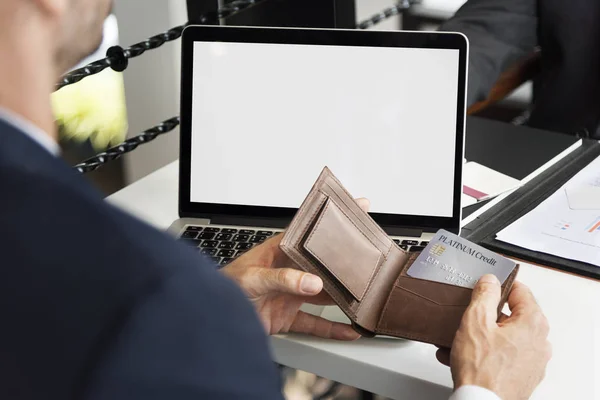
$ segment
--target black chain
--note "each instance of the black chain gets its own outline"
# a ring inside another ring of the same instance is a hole
[[[159,47],[166,42],[175,40],[181,36],[184,26],[179,26],[159,35],[155,36],[124,51],[124,61],[117,52],[111,56],[109,51],[106,59],[98,61],[78,70],[72,72],[64,77],[58,88],[77,82],[90,75],[97,73],[110,66],[114,69],[123,67],[122,72],[127,66],[127,59],[141,55],[147,50]],[[119,158],[132,151],[140,145],[150,142],[160,135],[167,133],[175,129],[180,123],[179,117],[174,117],[126,141],[74,166],[75,169],[82,173],[88,173],[96,170],[106,163]],[[366,20],[357,24],[357,29],[367,29],[389,18],[399,14],[420,0],[403,0],[395,6],[388,8]],[[246,8],[263,0],[239,0],[228,4],[227,6],[215,13],[210,13],[201,17],[200,21],[204,23],[215,18],[226,18]]]
[[[65,86],[76,83],[89,76],[99,73],[109,67],[118,72],[122,72],[127,68],[129,59],[137,57],[143,54],[148,50],[152,50],[162,46],[164,44],[179,39],[186,25],[181,25],[162,33],[154,36],[142,42],[135,44],[125,50],[119,46],[114,46],[107,50],[106,58],[96,61],[81,68],[73,71],[63,76],[57,85],[55,90],[58,90]],[[199,17],[198,21],[203,24],[211,23],[220,19],[229,17],[247,8],[264,0],[238,0],[229,3],[217,11],[209,12]]]
[[[76,170],[82,173],[86,173],[94,171],[103,165],[111,161],[119,158],[125,154],[132,151],[140,145],[152,141],[158,136],[174,130],[180,123],[179,117],[173,117],[152,128],[145,131],[141,134],[126,141],[74,166]]]

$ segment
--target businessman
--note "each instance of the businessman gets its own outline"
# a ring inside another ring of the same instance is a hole
[[[578,133],[600,139],[600,23],[600,2],[592,0],[468,0],[455,16],[441,26],[441,30],[463,32],[470,40],[470,54],[468,100],[469,104],[485,99],[493,85],[503,71],[513,63],[532,52],[537,45],[541,48],[542,68],[535,86],[535,98],[531,115],[528,122],[530,126],[572,134]]]
[[[281,400],[281,389],[277,369],[272,362],[265,333],[298,332],[347,341],[358,337],[350,328],[299,312],[300,305],[308,301],[327,303],[319,278],[293,269],[278,248],[279,238],[273,238],[235,261],[220,273],[193,251],[106,204],[100,195],[58,158],[59,151],[49,97],[59,76],[98,45],[103,21],[110,7],[110,0],[4,0],[0,2],[0,184],[0,249],[3,278],[0,282],[0,399],[172,400],[211,399]],[[509,299],[512,315],[497,323],[496,306],[500,297],[500,284],[488,276],[476,288],[451,352],[440,350],[439,359],[450,364],[456,388],[454,399],[510,399],[527,397],[542,378],[550,352],[547,340],[547,322],[528,289],[517,283]]]

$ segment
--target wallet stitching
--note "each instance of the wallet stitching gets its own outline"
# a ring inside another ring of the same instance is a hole
[[[357,295],[354,290],[350,289],[336,273],[326,266],[326,264],[318,255],[307,249],[307,250],[337,278],[340,283],[356,297],[359,302],[363,299],[365,294],[371,283],[381,261],[383,254],[375,244],[371,241],[339,206],[335,202],[331,197],[328,197],[329,202],[325,206],[314,228],[306,241],[306,243],[310,242],[314,234],[318,229],[326,212],[329,208],[330,204],[334,204],[366,239],[372,244],[379,253],[377,261],[372,271],[365,287],[360,296]]]

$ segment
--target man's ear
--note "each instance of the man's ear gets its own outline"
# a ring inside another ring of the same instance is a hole
[[[43,12],[50,16],[54,18],[62,18],[68,10],[71,0],[32,0]]]

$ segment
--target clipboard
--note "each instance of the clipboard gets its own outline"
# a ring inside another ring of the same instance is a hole
[[[582,146],[546,171],[517,190],[495,206],[478,217],[462,229],[461,236],[484,247],[507,256],[537,264],[596,279],[600,279],[600,267],[590,264],[541,253],[502,242],[496,239],[496,234],[532,210],[548,197],[558,190],[576,174],[598,157],[600,156],[600,142],[584,138]]]

